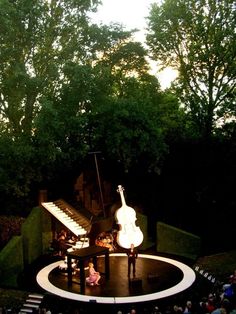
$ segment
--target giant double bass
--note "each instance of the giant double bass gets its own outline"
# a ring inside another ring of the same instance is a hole
[[[137,225],[136,227],[136,221],[137,219],[135,210],[131,207],[126,205],[123,190],[124,192],[124,188],[120,185],[118,185],[118,189],[117,190],[120,194],[122,206],[116,211],[115,216],[117,223],[119,226],[119,230],[117,234],[117,242],[120,246],[124,248],[129,249],[132,243],[133,244],[135,248],[136,247],[140,245],[142,243],[143,239],[143,234],[141,230]]]

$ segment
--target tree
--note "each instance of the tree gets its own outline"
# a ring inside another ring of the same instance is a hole
[[[160,89],[160,85],[155,76],[148,74],[149,68],[146,58],[147,53],[140,43],[123,41],[113,47],[111,52],[102,58],[96,67],[97,75],[101,78],[96,80],[99,84],[103,86],[102,90],[108,92],[103,95],[100,102],[95,102],[91,109],[91,113],[89,117],[90,135],[89,143],[93,150],[102,150],[103,154],[109,159],[114,161],[120,163],[125,171],[138,171],[143,173],[149,171],[160,172],[161,162],[168,150],[167,146],[165,142],[166,130],[172,119],[167,112],[169,104],[173,101],[173,107],[179,108],[175,96],[168,98],[166,93],[162,93]],[[173,115],[176,118],[178,114],[178,108]]]
[[[95,8],[98,1],[46,0],[37,1],[23,0],[12,1],[2,0],[0,4],[0,14],[2,18],[2,26],[0,30],[0,125],[1,129],[0,142],[0,153],[4,154],[4,159],[0,161],[1,189],[9,195],[27,195],[31,189],[32,183],[42,183],[52,181],[63,173],[76,175],[88,152],[95,149],[102,150],[110,160],[119,160],[125,170],[143,165],[143,171],[154,169],[158,172],[161,160],[167,149],[164,139],[168,129],[175,117],[169,119],[165,112],[170,102],[176,110],[176,99],[164,97],[160,91],[160,85],[156,78],[148,73],[145,48],[139,43],[131,41],[132,32],[125,31],[118,25],[91,25],[87,16],[88,11]],[[161,125],[165,120],[165,130]],[[18,159],[18,164],[12,161]],[[6,174],[4,168],[9,169]]]
[[[95,10],[99,0],[88,1],[60,0],[20,0],[14,1],[0,0],[0,15],[1,21],[0,36],[0,153],[2,157],[0,164],[0,175],[1,181],[0,190],[4,200],[10,195],[11,200],[15,196],[20,197],[29,195],[33,183],[38,183],[55,174],[56,162],[61,165],[72,164],[75,158],[74,153],[70,148],[66,153],[66,144],[64,144],[64,151],[61,143],[63,139],[68,141],[68,134],[76,131],[65,132],[64,138],[58,136],[67,126],[68,122],[63,124],[61,120],[57,126],[58,119],[52,119],[55,123],[51,129],[52,124],[50,120],[42,122],[45,117],[49,119],[53,117],[51,103],[58,101],[59,94],[64,78],[63,70],[67,61],[71,61],[85,64],[92,54],[93,44],[88,35],[92,27],[87,15],[89,11]],[[61,124],[66,127],[60,129]],[[84,153],[80,149],[80,156]],[[43,126],[45,131],[39,128]],[[49,111],[51,115],[45,113]]]
[[[63,70],[64,79],[58,100],[43,107],[37,121],[41,124],[36,127],[37,138],[41,130],[41,140],[51,151],[53,142],[62,156],[70,154],[71,160],[79,159],[79,153],[84,152],[80,157],[84,157],[88,151],[102,151],[106,158],[120,162],[125,170],[137,167],[140,162],[144,165],[142,169],[160,171],[160,162],[168,149],[165,143],[165,136],[176,133],[180,126],[179,119],[181,115],[176,97],[168,93],[162,93],[157,79],[148,73],[149,67],[146,58],[147,53],[140,43],[129,41],[130,33],[123,32],[116,28],[103,26],[98,34],[95,27],[90,36],[99,37],[92,62],[82,65],[71,61],[67,62]],[[54,130],[54,136],[47,139],[44,134],[47,129]]]
[[[235,61],[236,53],[236,49],[235,42],[236,38],[235,1],[231,0],[165,0],[162,5],[153,4],[149,16],[147,43],[149,45],[152,58],[158,60],[163,67],[170,66],[176,68],[179,72],[176,87],[177,92],[199,135],[209,136],[219,124],[220,121],[226,117],[235,117],[235,101],[236,67]]]
[[[58,0],[45,1],[47,0],[20,0],[14,1],[2,0],[0,3],[0,16],[1,20],[0,37],[0,118],[4,125],[5,131],[10,132],[16,137],[23,133],[30,135],[32,131],[32,124],[35,116],[40,108],[40,98],[48,96],[57,95],[63,78],[62,69],[66,61],[73,60],[81,61],[86,60],[88,52],[89,40],[88,36],[89,22],[87,15],[88,11],[95,10],[99,0],[90,1]]]
[[[62,70],[63,76],[63,80],[57,94],[57,97],[51,97],[51,99],[45,99],[39,114],[35,119],[35,124],[34,139],[37,146],[45,148],[41,151],[46,160],[51,155],[53,161],[57,160],[57,165],[63,161],[72,167],[72,165],[83,159],[91,148],[91,143],[90,139],[92,136],[91,126],[88,121],[91,112],[96,112],[97,108],[107,102],[111,95],[112,91],[112,85],[111,74],[107,70],[108,67],[101,61],[106,59],[105,55],[113,54],[114,47],[128,40],[131,34],[130,32],[125,32],[119,27],[110,25],[99,27],[93,24],[88,31],[91,46],[87,50],[88,57],[85,62],[68,60],[64,65]]]

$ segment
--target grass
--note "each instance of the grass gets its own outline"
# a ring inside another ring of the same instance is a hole
[[[227,282],[228,277],[236,270],[236,250],[231,250],[233,251],[229,251],[215,254],[208,256],[204,256],[197,259],[196,265],[200,266],[200,268],[213,275],[218,281],[223,282]]]
[[[28,292],[19,290],[9,289],[0,288],[0,307],[11,308],[16,308],[14,309],[20,308],[26,299],[28,294]]]

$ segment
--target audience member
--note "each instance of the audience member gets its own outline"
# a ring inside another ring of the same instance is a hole
[[[187,301],[186,304],[186,305],[183,312],[185,314],[190,314],[192,311],[192,302],[191,301]]]

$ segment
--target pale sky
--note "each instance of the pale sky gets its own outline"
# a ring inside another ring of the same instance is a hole
[[[160,0],[102,0],[102,5],[98,7],[98,12],[94,14],[93,13],[94,21],[108,24],[111,22],[117,22],[122,24],[128,29],[139,28],[143,33],[146,25],[145,17],[149,15],[150,3],[160,3]]]
[[[135,36],[136,40],[143,42],[145,41],[145,35],[146,21],[145,17],[149,16],[150,6],[153,3],[161,3],[161,0],[103,0],[102,5],[98,7],[98,11],[91,15],[92,19],[95,23],[99,23],[108,24],[112,22],[120,23],[128,30],[136,28],[141,30]],[[168,68],[163,71],[158,73],[154,63],[153,62],[152,67],[152,74],[156,75],[160,82],[163,89],[169,86],[174,77],[176,77],[176,72]]]

